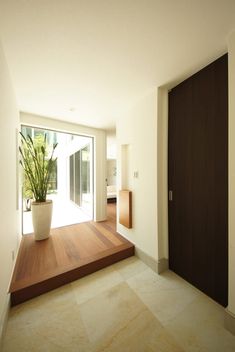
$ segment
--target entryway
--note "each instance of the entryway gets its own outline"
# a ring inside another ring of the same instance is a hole
[[[23,235],[20,247],[10,287],[11,299],[12,306],[49,291],[87,275],[121,260],[134,255],[134,245],[116,232],[116,204],[112,203],[107,205],[107,221],[101,222],[95,222],[93,221],[52,229],[50,237],[44,241],[35,241],[33,234]]]

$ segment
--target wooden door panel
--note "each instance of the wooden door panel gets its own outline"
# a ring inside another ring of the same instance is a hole
[[[215,160],[214,145],[214,119],[212,118],[214,115],[214,71],[211,65],[193,76],[192,80],[193,94],[192,104],[193,108],[192,141],[193,146],[192,151],[192,162],[191,166],[193,170],[192,189],[192,214],[191,214],[193,226],[192,231],[192,240],[193,244],[192,249],[192,275],[194,284],[203,291],[211,296],[213,295],[214,279],[214,275],[213,260],[214,256],[213,251],[213,235],[215,230],[214,225],[214,211],[213,207],[215,195],[214,190],[215,181],[214,178],[214,164]]]
[[[169,258],[170,268],[223,305],[227,306],[228,276],[228,145],[228,75],[227,54],[191,77],[173,89],[169,94],[168,186],[173,192],[173,201],[169,201]]]
[[[191,275],[192,241],[190,234],[192,230],[192,222],[190,221],[191,205],[192,198],[191,197],[192,188],[191,179],[192,175],[191,162],[191,158],[192,138],[190,129],[192,114],[191,107],[192,93],[190,81],[186,81],[178,87],[177,94],[173,91],[169,94],[171,95],[169,107],[170,112],[169,127],[169,138],[171,142],[169,145],[169,190],[173,190],[173,200],[169,202],[169,206],[171,217],[171,221],[169,222],[170,232],[173,235],[169,238],[170,258],[170,268],[178,273],[190,282],[192,281]]]
[[[215,129],[216,133],[215,144],[215,157],[217,161],[215,165],[215,191],[216,195],[215,200],[215,217],[216,221],[215,226],[215,231],[214,254],[215,252],[214,264],[216,276],[214,291],[215,299],[223,305],[227,307],[228,299],[228,229],[228,78],[227,74],[228,70],[228,58],[226,54],[225,56],[215,62],[215,85],[217,88],[215,91]]]

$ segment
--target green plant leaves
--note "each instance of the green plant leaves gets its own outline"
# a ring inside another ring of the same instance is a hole
[[[29,135],[26,138],[20,131],[21,139],[21,145],[19,148],[19,150],[21,157],[20,163],[23,168],[25,173],[25,177],[27,177],[29,185],[34,197],[36,202],[45,202],[48,189],[50,176],[52,172],[57,159],[53,159],[54,152],[56,147],[57,147],[57,143],[53,145],[50,157],[48,157],[47,138],[46,134],[44,137],[44,140],[39,143],[35,143]]]

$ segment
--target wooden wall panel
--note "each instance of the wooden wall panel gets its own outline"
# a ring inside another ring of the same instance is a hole
[[[128,190],[120,190],[119,193],[119,223],[128,228],[132,228],[132,192]]]

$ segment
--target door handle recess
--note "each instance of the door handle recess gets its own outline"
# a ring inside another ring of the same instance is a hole
[[[169,192],[169,201],[173,201],[173,192],[171,189]]]

